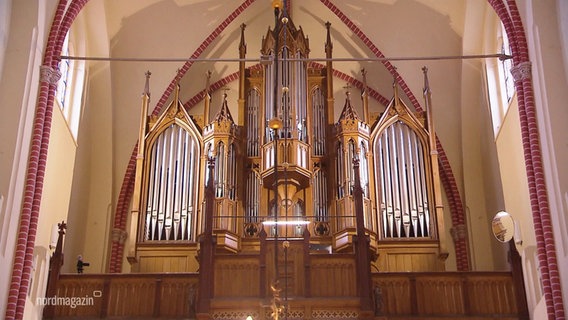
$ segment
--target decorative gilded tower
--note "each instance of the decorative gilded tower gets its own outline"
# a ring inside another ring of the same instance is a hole
[[[240,130],[234,121],[227,104],[227,94],[224,92],[221,108],[213,119],[203,130],[204,142],[204,154],[210,158],[214,159],[214,164],[213,181],[215,201],[213,213],[215,217],[213,224],[213,229],[218,231],[217,238],[217,243],[226,249],[232,251],[238,251],[237,230],[237,200],[238,158],[239,140]],[[210,175],[206,173],[206,178]]]
[[[369,176],[370,176],[369,163],[369,152],[370,128],[358,115],[351,102],[350,92],[349,89],[346,93],[345,104],[334,129],[335,137],[335,178],[336,214],[338,218],[336,227],[338,232],[336,239],[337,249],[342,249],[343,245],[352,244],[350,239],[355,232],[356,226],[356,210],[353,195],[355,180],[355,171],[353,163],[354,159],[358,159],[359,163],[360,182],[363,196],[363,212],[366,227],[371,230],[371,210]]]

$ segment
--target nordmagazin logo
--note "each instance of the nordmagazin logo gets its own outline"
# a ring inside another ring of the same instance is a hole
[[[94,299],[102,296],[102,291],[98,290],[94,290],[92,295],[86,295],[82,297],[62,297],[58,296],[48,297],[40,297],[36,298],[36,304],[44,306],[64,306],[68,307],[73,308],[84,306],[94,306]]]

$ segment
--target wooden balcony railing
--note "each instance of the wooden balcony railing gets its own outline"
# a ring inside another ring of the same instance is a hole
[[[425,316],[429,319],[523,319],[519,314],[511,273],[505,272],[433,272],[429,273],[376,273],[372,274],[375,302],[375,319],[406,319]],[[54,309],[54,319],[79,318],[176,318],[193,319],[198,280],[196,273],[142,274],[62,274],[57,284],[57,298],[60,299]],[[294,295],[290,305],[294,312],[305,316],[328,309],[341,313],[357,314],[356,291],[352,269],[347,260],[342,263],[336,258],[326,263],[324,256],[319,256],[312,261],[311,275],[312,297]],[[215,285],[211,311],[211,315],[222,314],[228,317],[243,314],[244,310],[255,310],[260,320],[266,314],[258,307],[266,303],[266,298],[258,294],[258,267],[251,267],[247,278],[240,279],[244,274],[235,273],[242,268],[223,268],[224,263],[229,263],[229,258],[216,268],[217,278],[225,285]],[[234,280],[237,285],[247,281],[249,290],[245,293],[235,289],[241,286],[228,284]],[[255,261],[249,258],[247,264],[256,265]],[[340,269],[332,271],[334,265],[340,265]],[[70,304],[71,299],[75,299],[75,306]],[[304,292],[296,288],[296,292]]]
[[[192,273],[148,274],[133,273],[129,274],[61,274],[57,284],[57,291],[55,299],[45,301],[45,308],[53,308],[54,318],[107,318],[120,317],[143,318],[149,317],[168,318],[184,318],[191,317],[194,313],[195,298],[197,293],[198,275]]]
[[[457,319],[478,318],[519,319],[519,310],[512,275],[507,272],[433,272],[429,273],[373,273],[373,280],[376,315],[391,317],[396,316],[413,316],[450,317]]]

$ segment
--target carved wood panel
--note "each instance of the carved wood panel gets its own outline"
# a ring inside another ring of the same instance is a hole
[[[260,289],[259,266],[258,258],[254,257],[226,256],[217,256],[214,268],[215,279],[214,292],[214,297],[218,298],[227,297],[255,297],[259,295]]]
[[[311,278],[312,296],[317,297],[351,297],[356,296],[357,292],[356,285],[356,268],[354,259],[348,255],[325,255],[323,256],[313,256],[311,259]]]

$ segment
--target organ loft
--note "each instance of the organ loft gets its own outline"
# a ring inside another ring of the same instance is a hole
[[[372,272],[443,271],[447,252],[443,230],[443,214],[435,136],[427,75],[424,68],[424,112],[416,112],[406,105],[393,84],[392,100],[379,110],[370,105],[365,69],[360,73],[361,87],[345,89],[345,96],[333,97],[333,45],[330,22],[316,32],[326,32],[325,57],[321,62],[310,59],[310,43],[302,28],[294,23],[285,9],[275,6],[275,24],[263,35],[259,64],[246,66],[245,24],[241,26],[239,49],[235,48],[239,58],[237,115],[231,114],[226,93],[221,101],[211,100],[210,73],[204,93],[204,115],[190,115],[179,99],[180,86],[176,88],[170,105],[159,115],[148,115],[149,96],[148,75],[143,99],[134,192],[126,250],[132,272],[199,272],[200,280],[195,309],[197,314],[234,307],[230,298],[258,299],[278,309],[285,301],[289,312],[299,313],[317,309],[327,297],[342,296],[342,302],[331,302],[341,309],[373,313]],[[337,118],[333,110],[342,108]]]

